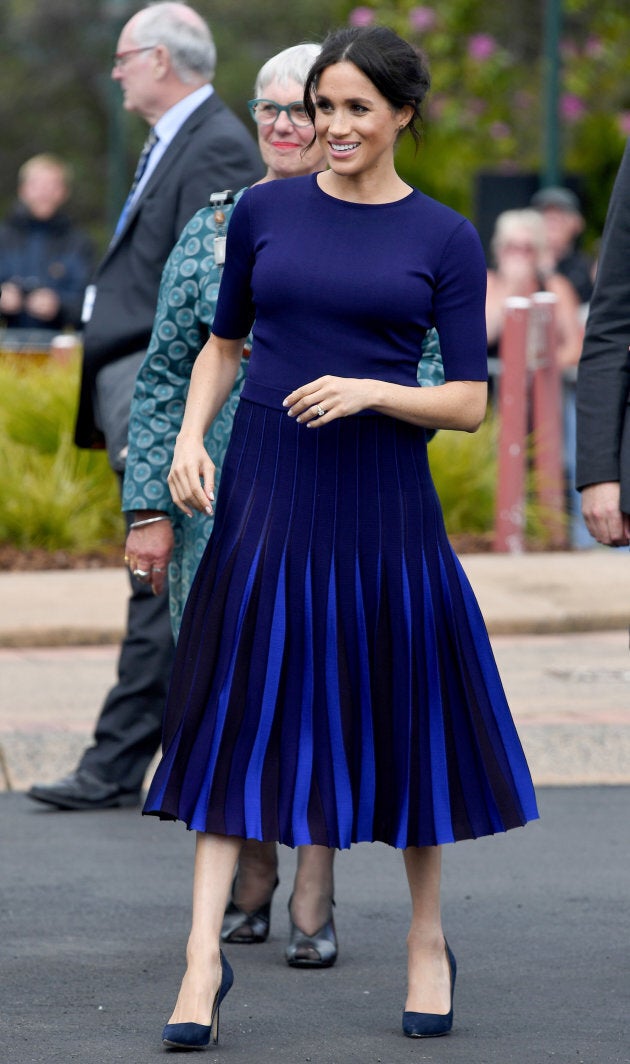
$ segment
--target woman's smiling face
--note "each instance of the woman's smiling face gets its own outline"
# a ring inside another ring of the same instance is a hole
[[[412,107],[395,109],[368,78],[351,61],[342,61],[325,68],[319,77],[315,102],[316,109],[315,128],[318,141],[332,170],[341,176],[355,177],[392,165],[394,145],[399,134],[411,117]]]

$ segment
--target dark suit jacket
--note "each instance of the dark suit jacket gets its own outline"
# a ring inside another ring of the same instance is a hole
[[[102,367],[124,356],[147,349],[151,334],[163,266],[182,229],[196,211],[207,204],[210,193],[228,188],[236,190],[260,178],[264,172],[256,143],[245,127],[221,100],[215,91],[186,121],[170,144],[148,181],[119,235],[111,244],[99,266],[94,280],[97,292],[91,318],[85,327],[83,369],[75,438],[78,447],[103,446],[103,439],[94,422],[93,391],[96,375]]]
[[[590,307],[582,353],[578,369],[577,398],[577,461],[576,484],[579,489],[591,484],[613,481],[621,483],[621,511],[630,513],[630,176],[630,142],[628,142],[611,196],[603,235],[595,285]]]

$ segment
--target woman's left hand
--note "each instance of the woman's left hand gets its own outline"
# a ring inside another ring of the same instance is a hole
[[[307,427],[314,428],[341,417],[355,414],[370,407],[375,401],[375,389],[379,382],[368,379],[345,378],[327,375],[305,385],[289,394],[283,402],[290,417],[294,417],[300,423],[305,423]]]

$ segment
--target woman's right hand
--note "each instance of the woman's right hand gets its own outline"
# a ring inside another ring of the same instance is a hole
[[[172,464],[167,480],[173,501],[188,517],[192,517],[192,509],[213,515],[215,466],[204,447],[202,440],[181,435],[177,437]]]

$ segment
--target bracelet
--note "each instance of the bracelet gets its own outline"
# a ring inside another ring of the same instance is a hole
[[[170,521],[169,515],[163,514],[165,515],[156,516],[132,522],[129,526],[130,531],[158,522],[166,520]]]

